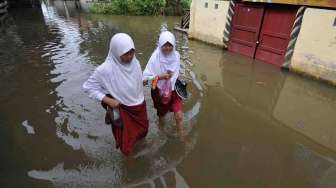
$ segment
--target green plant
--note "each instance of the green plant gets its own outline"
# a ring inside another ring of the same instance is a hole
[[[93,5],[90,9],[90,12],[98,14],[105,14],[128,15],[156,15],[160,14],[162,10],[169,14],[176,14],[176,9],[189,9],[191,0],[103,0],[95,3]]]
[[[191,1],[193,0],[183,0],[181,1],[182,7],[184,10],[189,10],[190,9]]]
[[[112,2],[98,2],[94,3],[89,9],[91,13],[100,14],[113,14],[113,6]]]

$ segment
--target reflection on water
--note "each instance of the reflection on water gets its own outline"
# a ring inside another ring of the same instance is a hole
[[[194,66],[193,70],[206,90],[199,119],[199,124],[207,126],[198,126],[197,130],[201,133],[198,139],[198,143],[188,160],[181,165],[181,174],[186,173],[192,181],[189,186],[230,187],[332,187],[336,186],[334,166],[336,146],[335,141],[335,120],[330,114],[336,110],[333,106],[336,104],[336,92],[335,88],[294,75],[279,70],[270,65],[252,61],[248,59],[228,53],[224,53],[218,49],[196,42],[191,42],[190,47],[194,52],[190,55]],[[196,164],[202,167],[202,170],[212,172],[209,176],[202,173],[190,172],[199,155],[208,158],[202,152],[206,150],[213,162],[205,161]],[[302,148],[320,157],[311,159],[308,163],[300,153]],[[322,162],[327,164],[320,172],[327,175],[323,180],[316,175],[314,171],[319,171],[315,167]],[[198,176],[202,176],[202,180],[197,180]],[[306,166],[307,164],[311,166],[309,170]]]
[[[23,128],[24,126],[27,132],[27,134],[35,134],[34,128],[30,125],[29,125],[27,120],[22,123]]]
[[[315,187],[326,188],[330,188],[335,187],[336,175],[336,161],[330,158],[328,158],[317,153],[309,149],[302,145],[297,145],[295,155],[294,153],[296,162],[303,166],[304,172],[309,178],[310,183],[314,185]]]
[[[110,38],[117,32],[127,32],[134,38],[137,50],[136,54],[143,68],[155,47],[160,30],[167,28],[171,29],[180,19],[173,17],[90,16],[78,10],[87,9],[85,1],[56,1],[43,1],[41,9],[21,9],[11,13],[5,27],[1,27],[0,48],[0,141],[0,183],[1,187],[182,187],[253,187],[258,188],[279,187],[335,187],[336,133],[334,113],[336,104],[336,89],[331,87],[284,72],[272,66],[256,62],[195,41],[189,41],[186,36],[176,32],[179,52],[183,61],[181,74],[189,83],[191,98],[185,105],[185,125],[188,131],[186,141],[182,143],[176,137],[175,126],[166,126],[167,135],[160,134],[156,126],[157,120],[150,97],[149,87],[145,89],[150,121],[150,130],[147,138],[137,146],[134,155],[127,159],[116,150],[110,127],[104,124],[102,108],[83,93],[81,86],[98,64],[104,61],[108,48]],[[167,119],[173,122],[171,114]]]
[[[336,151],[336,119],[335,115],[336,109],[336,97],[335,88],[331,87],[321,87],[319,82],[309,83],[301,82],[300,78],[296,77],[287,77],[284,84],[273,113],[274,118],[297,131],[302,133],[321,144],[330,148]]]

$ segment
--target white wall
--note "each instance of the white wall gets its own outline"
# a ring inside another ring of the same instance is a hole
[[[297,40],[292,59],[290,68],[295,71],[302,72],[308,74],[317,78],[329,81],[336,84],[336,26],[334,25],[336,21],[336,10],[332,10],[313,8],[307,8],[304,14],[303,21],[300,33]]]
[[[189,30],[189,34],[190,38],[197,39],[209,43],[221,46],[223,46],[223,34],[226,21],[226,16],[228,12],[229,5],[229,1],[207,0],[193,0],[191,8],[191,21]],[[208,3],[208,8],[204,7],[206,2]],[[215,4],[218,4],[218,9],[215,9]]]

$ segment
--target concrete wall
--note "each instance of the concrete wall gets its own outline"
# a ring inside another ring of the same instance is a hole
[[[191,7],[191,20],[190,24],[189,33],[190,38],[192,38],[220,46],[223,46],[223,34],[227,15],[229,6],[229,1],[207,0],[193,0]],[[218,4],[218,9],[215,9],[215,4]],[[208,3],[208,8],[205,7],[205,3]]]
[[[304,73],[315,77],[319,79],[325,80],[330,82],[336,84],[336,15],[336,10],[332,10],[313,8],[307,8],[304,14],[303,20],[300,33],[298,37],[291,62],[290,69],[295,71]]]

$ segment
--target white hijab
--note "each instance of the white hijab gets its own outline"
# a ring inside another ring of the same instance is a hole
[[[141,66],[135,56],[129,64],[123,64],[120,58],[122,55],[135,48],[134,43],[132,39],[129,35],[122,33],[118,33],[111,38],[109,53],[104,63],[113,74],[108,76],[109,77],[104,76],[105,79],[111,79],[106,82],[111,83],[106,86],[108,91],[112,96],[123,104],[128,106],[132,106],[140,104],[144,101],[143,87]]]
[[[180,65],[180,56],[178,52],[176,50],[176,44],[175,37],[172,33],[168,31],[163,31],[160,35],[157,49],[154,51],[144,71],[143,76],[143,80],[147,80],[149,77],[154,76],[160,75],[169,71],[173,72],[173,77],[169,80],[171,81],[172,89],[173,91],[177,79],[179,75]],[[173,45],[173,51],[168,55],[163,54],[162,50],[161,49],[162,46],[167,43],[168,42]],[[158,83],[158,89],[162,89],[165,80],[160,80]]]

